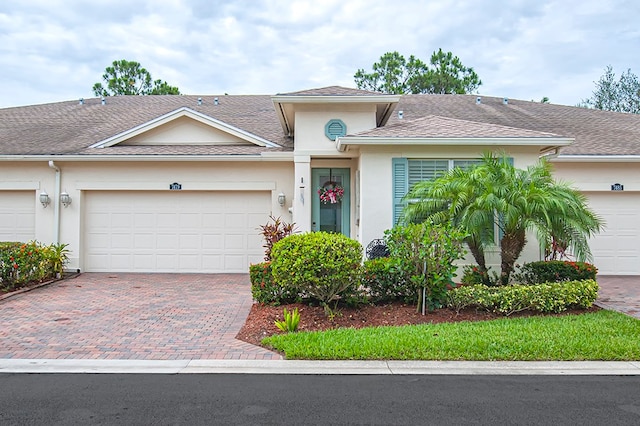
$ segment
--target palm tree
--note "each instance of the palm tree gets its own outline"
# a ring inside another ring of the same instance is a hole
[[[411,201],[404,212],[404,220],[408,222],[418,222],[430,220],[436,223],[451,222],[467,233],[466,242],[483,275],[488,276],[484,253],[485,248],[494,244],[494,227],[499,228],[501,261],[501,283],[506,284],[525,245],[527,231],[533,231],[544,250],[548,248],[552,241],[570,249],[578,261],[584,261],[592,259],[587,240],[602,229],[602,220],[588,208],[585,196],[565,183],[555,181],[552,176],[550,164],[543,159],[525,170],[515,168],[504,156],[498,157],[491,153],[485,153],[480,164],[465,170],[455,168],[437,180],[420,182],[412,188],[405,198]]]

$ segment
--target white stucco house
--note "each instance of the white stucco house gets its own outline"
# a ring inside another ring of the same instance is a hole
[[[640,148],[640,116],[563,106],[472,95],[389,95],[339,87],[330,87],[276,95],[172,96],[122,96],[0,109],[0,241],[68,242],[71,253],[69,269],[116,272],[246,272],[249,264],[263,260],[263,244],[257,229],[271,214],[296,223],[300,231],[326,230],[344,233],[366,245],[392,226],[402,207],[401,199],[414,182],[431,177],[439,171],[472,163],[486,150],[506,152],[517,167],[527,167],[543,155],[552,159],[557,177],[571,182],[588,196],[591,206],[606,220],[607,228],[590,242],[600,274],[640,275]],[[321,204],[317,190],[332,183],[344,187],[342,202]],[[539,247],[532,242],[522,255],[523,262],[540,259]]]

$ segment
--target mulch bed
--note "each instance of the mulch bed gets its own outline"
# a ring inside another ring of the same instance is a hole
[[[487,320],[505,317],[499,314],[471,309],[467,309],[457,313],[453,310],[444,308],[429,312],[424,316],[416,310],[415,306],[397,302],[383,305],[367,305],[356,308],[350,307],[341,307],[338,314],[332,319],[326,316],[323,308],[299,303],[280,306],[263,305],[254,303],[246,321],[236,338],[255,345],[259,345],[262,339],[271,335],[282,333],[275,325],[274,321],[283,319],[283,308],[290,310],[298,308],[300,315],[299,331],[318,331],[344,327],[359,328],[377,326],[395,326],[416,324]],[[572,310],[559,314],[544,314],[526,311],[513,314],[511,317],[521,317],[541,315],[569,315],[595,311],[601,309],[595,306],[588,310]]]

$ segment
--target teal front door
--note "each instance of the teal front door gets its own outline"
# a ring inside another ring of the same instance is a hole
[[[314,190],[312,200],[312,231],[320,231],[340,233],[350,237],[350,176],[348,168],[316,168],[312,170],[312,184]]]

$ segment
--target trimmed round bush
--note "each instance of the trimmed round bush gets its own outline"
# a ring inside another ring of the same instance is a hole
[[[274,244],[271,255],[272,259],[271,265],[273,278],[275,283],[284,287],[296,289],[299,294],[316,299],[326,306],[330,302],[349,295],[355,292],[359,285],[362,250],[360,243],[341,234],[321,232],[308,233],[291,235]]]
[[[297,300],[297,292],[293,289],[284,287],[275,283],[272,277],[271,264],[269,261],[256,264],[252,264],[249,269],[250,273],[251,288],[253,299],[259,303],[277,305],[289,303],[293,302]]]

